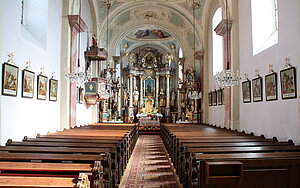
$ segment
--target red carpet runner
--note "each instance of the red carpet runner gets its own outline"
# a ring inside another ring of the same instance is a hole
[[[140,135],[132,155],[127,166],[126,170],[120,185],[121,188],[172,188],[183,187],[178,183],[178,179],[172,167],[162,141],[159,135]]]

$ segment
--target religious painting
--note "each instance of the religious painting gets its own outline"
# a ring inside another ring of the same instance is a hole
[[[212,106],[212,92],[210,92],[208,93],[209,101],[209,106]]]
[[[262,78],[260,77],[258,77],[252,80],[252,86],[253,98],[253,102],[258,102],[263,100],[262,91]]]
[[[223,90],[222,89],[218,89],[220,90],[217,90],[217,103],[218,105],[222,105],[223,104],[222,101],[222,94]]]
[[[3,64],[2,81],[2,95],[15,96],[17,96],[18,80],[18,72],[19,68],[16,66],[6,63]]]
[[[243,101],[244,103],[248,103],[251,102],[251,83],[248,79],[247,81],[242,82],[242,89]]]
[[[34,94],[34,83],[35,73],[31,71],[24,69],[22,72],[22,97],[27,98],[33,98]]]
[[[154,79],[153,79],[150,77],[149,77],[145,79],[144,84],[144,97],[154,97],[155,95],[155,83]]]
[[[90,95],[96,95],[97,93],[97,82],[95,81],[90,81],[86,83],[85,84],[85,94]]]
[[[281,89],[282,99],[288,99],[295,98],[297,97],[296,86],[296,71],[295,67],[290,67],[290,68],[282,70],[281,69],[280,73]]]
[[[157,29],[139,29],[139,30],[134,33],[136,34],[134,34],[137,39],[161,39],[170,37],[170,34],[164,31]]]
[[[47,85],[48,79],[47,77],[42,75],[38,75],[37,80],[37,99],[44,100],[46,100],[47,96]]]
[[[266,101],[268,101],[277,100],[278,96],[277,89],[277,73],[274,72],[274,73],[269,74],[265,76],[265,85]]]
[[[83,103],[84,93],[83,89],[84,88],[81,87],[77,88],[77,103],[82,104]]]
[[[212,105],[215,106],[217,105],[217,91],[215,90],[216,91],[212,91]]]
[[[148,67],[152,67],[154,64],[155,58],[152,54],[148,53],[143,57],[142,61],[144,66]]]
[[[49,84],[49,100],[52,101],[57,101],[57,97],[58,85],[58,81],[54,79],[50,79]]]

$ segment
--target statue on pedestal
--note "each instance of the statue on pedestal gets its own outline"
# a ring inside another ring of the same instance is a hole
[[[135,89],[133,93],[134,101],[134,106],[138,106],[139,96],[139,92],[136,86]]]
[[[160,104],[160,106],[165,106],[165,94],[162,88],[159,94]]]
[[[124,101],[122,102],[124,102],[124,106],[128,106],[129,93],[127,89],[125,87],[124,92],[124,98],[123,96]]]
[[[174,90],[173,90],[171,94],[170,106],[175,106],[176,96],[176,94]]]

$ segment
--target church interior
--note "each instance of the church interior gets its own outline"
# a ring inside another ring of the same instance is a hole
[[[295,188],[300,186],[300,101],[297,91],[300,87],[299,63],[300,55],[300,1],[294,0],[120,0],[0,0],[0,61],[2,65],[0,84],[0,187],[138,187],[150,188],[165,187],[202,187],[216,188],[239,187],[278,187]]]

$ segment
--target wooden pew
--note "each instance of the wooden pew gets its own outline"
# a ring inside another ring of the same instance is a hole
[[[36,153],[0,153],[0,161],[28,162],[32,162],[61,163],[81,163],[94,164],[95,161],[101,161],[104,171],[104,178],[106,181],[104,182],[107,187],[113,187],[111,164],[111,161],[109,156],[105,155],[84,155],[64,154],[60,154],[42,153],[44,154]]]
[[[246,153],[224,154],[195,154],[193,157],[193,163],[197,165],[197,182],[194,186],[202,188],[203,187],[217,188],[224,187],[281,187],[298,188],[300,184],[299,174],[300,176],[300,152],[274,152],[272,153]],[[242,168],[238,167],[235,163],[226,165],[226,163],[234,161],[242,163]],[[237,167],[242,171],[238,172]],[[224,170],[224,165],[226,166],[226,170]],[[191,178],[189,181],[192,182]]]
[[[92,187],[104,187],[103,178],[103,167],[100,161],[95,161],[94,165],[88,164],[62,163],[42,163],[20,162],[0,162],[0,172],[1,170],[0,176],[13,176],[36,177],[62,177],[66,178],[67,177],[71,178],[71,177],[75,178],[82,173],[87,175]]]
[[[77,178],[47,177],[34,177],[14,176],[0,176],[0,187],[9,188],[23,187],[27,188],[38,187],[43,187],[64,188],[75,188],[73,187],[80,188],[88,188],[90,187],[90,183],[86,175],[84,174],[80,174]]]

